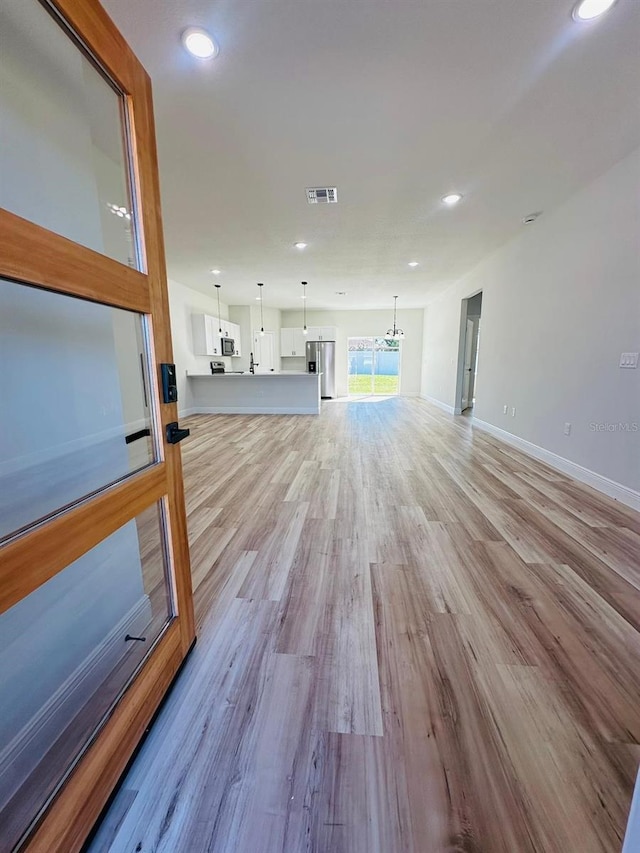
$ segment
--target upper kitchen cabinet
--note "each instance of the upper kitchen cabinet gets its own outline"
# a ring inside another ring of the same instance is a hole
[[[240,330],[240,325],[226,321],[226,325],[228,329],[228,336],[234,340],[235,348],[234,357],[242,357],[242,346]]]
[[[239,325],[224,319],[205,314],[192,314],[193,348],[195,355],[222,356],[221,337],[232,338],[235,343],[235,355],[239,357],[242,353]]]
[[[203,314],[193,314],[192,319],[193,346],[194,354],[211,356],[216,355],[221,355],[221,335],[219,329],[218,319],[209,315]]]
[[[337,327],[333,326],[308,326],[308,332],[307,339],[315,341],[337,341]]]
[[[306,341],[308,337],[304,335],[303,328],[281,328],[281,357],[304,357],[306,353]]]

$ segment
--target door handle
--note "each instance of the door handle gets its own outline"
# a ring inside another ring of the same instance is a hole
[[[177,444],[185,438],[190,435],[190,429],[180,429],[178,422],[173,422],[166,425],[166,434],[167,442],[171,444]]]

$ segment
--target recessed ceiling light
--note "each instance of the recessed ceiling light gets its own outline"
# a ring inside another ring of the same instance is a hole
[[[572,15],[575,20],[580,22],[593,20],[608,11],[614,4],[617,0],[581,0],[574,7]]]
[[[217,275],[216,276],[221,274],[221,270],[217,269],[212,269],[211,272],[213,275]]]
[[[300,250],[302,250],[306,248],[307,247],[307,243],[303,242],[299,241],[301,242],[296,242],[294,243],[294,247]]]
[[[417,267],[419,264],[419,262],[415,261],[411,261],[413,262],[408,262],[408,266],[413,267]]]
[[[261,296],[257,296],[254,298],[258,301],[261,301]]]
[[[463,196],[459,193],[452,193],[446,195],[442,198],[442,202],[449,206],[452,206],[456,204],[461,200]]]
[[[212,59],[218,54],[219,48],[213,39],[205,30],[195,27],[188,27],[182,34],[182,43],[190,54],[199,59]]]

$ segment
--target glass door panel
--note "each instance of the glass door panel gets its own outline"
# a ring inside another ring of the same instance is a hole
[[[348,342],[348,392],[350,396],[369,395],[373,393],[373,384],[374,362],[373,347],[374,339],[370,337],[349,337]]]
[[[123,97],[72,40],[47,5],[29,0],[3,0],[0,11],[0,184],[0,206],[26,219],[129,266],[138,268],[135,244],[133,206],[126,141]]]
[[[0,616],[0,852],[10,851],[61,783],[88,742],[92,738],[174,614],[164,543],[164,513],[161,505],[154,505],[136,517]]]
[[[195,632],[180,453],[165,429],[179,417],[176,402],[160,403],[159,364],[173,362],[149,78],[97,0],[1,0],[0,5],[0,223],[5,239],[0,241],[0,591],[0,853],[16,849],[67,853],[83,843],[193,642]]]
[[[400,341],[392,339],[376,337],[354,337],[348,339],[348,390],[350,396],[374,395],[391,395],[399,393],[400,347]]]
[[[380,395],[390,395],[397,394],[399,390],[400,346],[400,341],[394,339],[380,338],[375,338],[374,347],[373,393]]]
[[[94,492],[154,462],[158,458],[153,437],[149,378],[144,339],[144,318],[140,314],[0,279],[0,430],[4,440],[0,444],[0,540]]]

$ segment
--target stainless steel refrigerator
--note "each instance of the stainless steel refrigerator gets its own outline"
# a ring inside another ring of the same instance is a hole
[[[306,355],[307,371],[311,373],[321,373],[320,385],[322,398],[336,398],[336,376],[335,341],[306,341]]]

